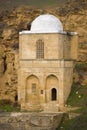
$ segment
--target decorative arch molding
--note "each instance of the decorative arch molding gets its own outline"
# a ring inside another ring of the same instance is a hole
[[[53,76],[57,78],[58,81],[59,79],[59,77],[55,74],[47,74],[46,77],[46,79],[51,76]]]
[[[33,104],[31,103],[36,104],[38,104],[39,103],[38,98],[39,100],[39,96],[40,92],[39,94],[40,88],[40,83],[39,78],[35,75],[32,74],[30,75],[26,78],[26,102]]]
[[[59,91],[59,81],[56,75],[52,74],[51,74],[47,76],[46,79],[46,87],[45,85],[46,89],[45,87],[46,91],[46,102],[55,101],[53,100],[58,101],[58,97],[59,93],[58,95]],[[52,90],[53,90],[53,91],[52,92]],[[55,92],[55,90],[56,90],[56,91]]]
[[[38,76],[34,75],[36,74],[31,74],[27,76],[26,75],[26,80],[31,77],[35,77],[39,80]]]
[[[57,78],[58,82],[59,81],[59,77],[58,74],[54,73],[52,74],[53,73],[47,74],[46,73],[45,78],[46,81],[49,76],[53,76]]]
[[[52,86],[48,89],[57,88],[58,88],[59,84],[58,86],[59,82],[59,80],[57,76],[53,74],[51,74],[47,76],[46,79],[46,90],[48,87],[47,83],[48,84],[50,85],[51,82],[51,85],[54,85]]]
[[[38,74],[34,73],[29,73],[27,72],[25,76],[25,83],[26,81],[29,77],[34,76],[37,78],[38,78],[39,82],[40,80],[40,76]]]

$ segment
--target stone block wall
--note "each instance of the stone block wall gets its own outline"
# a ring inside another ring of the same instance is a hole
[[[0,130],[57,130],[55,129],[59,126],[60,120],[61,122],[62,116],[64,114],[60,113],[54,113],[56,114],[48,113],[0,113]]]

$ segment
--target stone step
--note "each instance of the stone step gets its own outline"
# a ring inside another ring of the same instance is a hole
[[[33,111],[37,111],[41,110],[41,106],[39,105],[32,105],[27,107]]]
[[[22,107],[24,109],[31,111],[37,111],[41,110],[41,108],[40,104],[32,104],[26,103],[24,106],[24,108]]]
[[[54,103],[49,103],[45,105],[44,111],[49,112],[58,112],[58,105]]]

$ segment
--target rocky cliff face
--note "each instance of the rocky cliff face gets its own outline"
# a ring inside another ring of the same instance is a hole
[[[14,97],[17,97],[17,77],[18,63],[17,58],[19,43],[18,39],[19,35],[19,31],[23,30],[30,29],[30,25],[31,23],[38,15],[46,13],[50,13],[56,16],[62,21],[64,28],[64,30],[78,32],[79,38],[79,43],[78,62],[79,64],[86,63],[87,61],[87,30],[86,32],[87,26],[87,2],[86,0],[81,0],[78,2],[75,1],[77,0],[74,0],[74,2],[68,2],[64,7],[60,8],[54,7],[56,8],[44,9],[45,10],[30,8],[32,7],[20,7],[13,9],[10,11],[5,11],[0,13],[0,98],[4,98],[8,99],[9,97],[13,102],[16,98]],[[75,70],[74,79],[75,82],[78,82],[84,84],[84,85],[87,84],[87,79],[86,81],[87,75],[87,67],[85,67],[85,72],[83,68],[80,70]],[[76,5],[80,4],[79,5],[79,6]],[[82,75],[82,79],[81,77]]]

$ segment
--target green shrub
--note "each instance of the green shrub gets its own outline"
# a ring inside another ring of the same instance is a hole
[[[0,111],[12,112],[17,111],[15,112],[20,111],[20,107],[18,103],[15,102],[14,104],[13,102],[9,100],[3,99],[4,100],[0,100]]]

